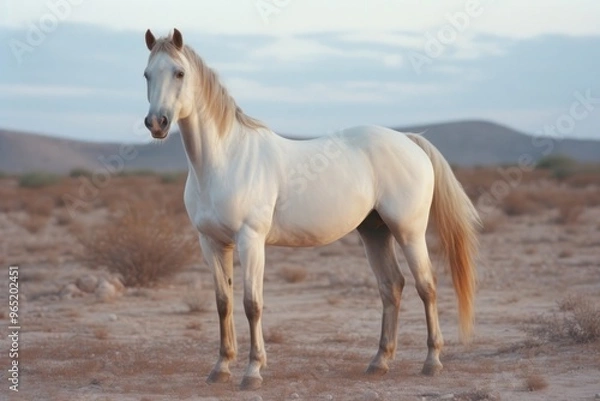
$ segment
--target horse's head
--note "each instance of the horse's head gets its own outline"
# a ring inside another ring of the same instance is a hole
[[[145,40],[150,53],[148,64],[144,72],[147,83],[147,94],[150,105],[148,114],[144,121],[154,138],[161,139],[166,138],[171,124],[175,123],[191,114],[194,100],[194,91],[192,65],[187,59],[181,32],[175,28],[173,32],[169,37],[156,39],[149,29],[145,32]]]

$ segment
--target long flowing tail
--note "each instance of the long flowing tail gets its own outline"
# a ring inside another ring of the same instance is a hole
[[[408,134],[409,138],[425,151],[432,163],[435,177],[433,200],[431,210],[431,215],[435,223],[442,245],[446,259],[450,266],[451,274],[458,302],[460,329],[460,336],[464,343],[469,340],[473,331],[474,313],[474,297],[476,286],[476,268],[473,263],[478,247],[477,230],[481,223],[477,211],[453,173],[451,167],[440,152],[426,139],[422,136],[414,134]]]

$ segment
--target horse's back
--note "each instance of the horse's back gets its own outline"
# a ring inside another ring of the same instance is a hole
[[[409,138],[408,134],[384,127],[371,125],[372,126],[358,126],[346,129],[340,133],[340,137],[347,143],[349,147],[357,149],[367,154],[372,165],[378,175],[386,175],[390,174],[396,179],[400,178],[413,179],[418,176],[419,180],[433,178],[431,162],[425,152]]]

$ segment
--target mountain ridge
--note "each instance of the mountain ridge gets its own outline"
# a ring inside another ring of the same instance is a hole
[[[75,168],[94,170],[109,164],[128,170],[148,169],[163,172],[187,170],[187,161],[178,132],[170,135],[167,140],[161,143],[137,144],[126,144],[91,142],[0,129],[0,172],[14,174],[32,171],[41,171],[64,174]],[[548,154],[561,154],[582,162],[600,162],[600,141],[587,139],[567,139],[531,136],[502,125],[482,120],[469,120],[396,127],[392,129],[403,132],[422,132],[441,152],[451,164],[462,166],[514,164],[529,156],[534,161]],[[289,138],[302,139],[300,136],[284,135]]]

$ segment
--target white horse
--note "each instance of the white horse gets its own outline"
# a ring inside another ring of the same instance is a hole
[[[144,122],[154,138],[165,139],[173,122],[179,125],[189,165],[184,201],[191,222],[198,231],[203,254],[214,275],[217,308],[220,321],[220,350],[218,360],[207,378],[210,383],[228,381],[231,376],[229,365],[237,353],[233,319],[232,252],[237,246],[243,272],[244,306],[250,329],[249,361],[241,385],[241,389],[255,389],[262,385],[260,370],[266,363],[261,318],[263,306],[263,281],[266,245],[304,247],[328,244],[357,229],[362,239],[370,266],[376,276],[383,305],[383,314],[379,349],[367,369],[368,374],[382,374],[388,372],[388,362],[395,355],[399,308],[404,282],[395,253],[394,240],[400,244],[416,282],[416,287],[425,307],[428,352],[422,372],[431,376],[442,369],[439,357],[443,342],[438,320],[435,284],[425,239],[430,211],[437,227],[450,268],[458,301],[460,327],[463,340],[472,332],[475,283],[474,255],[477,247],[476,229],[480,218],[443,157],[431,143],[419,135],[400,133],[383,127],[369,126],[351,128],[334,135],[304,141],[290,140],[277,135],[260,122],[244,114],[219,81],[216,75],[190,47],[184,44],[181,33],[176,28],[170,36],[158,39],[148,30],[144,38],[150,54],[145,73],[150,110]]]

